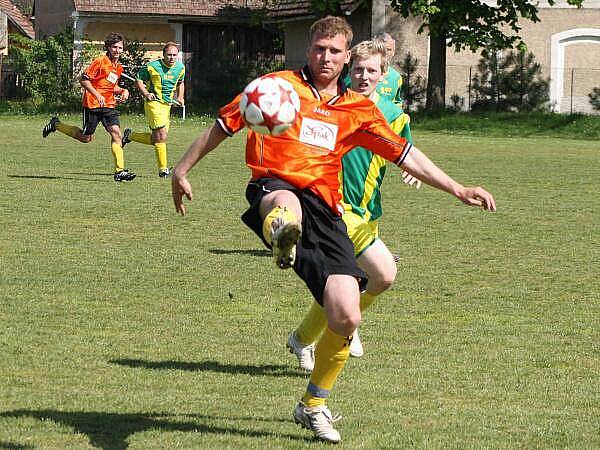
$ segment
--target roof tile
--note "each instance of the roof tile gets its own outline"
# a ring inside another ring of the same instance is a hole
[[[0,0],[0,9],[6,13],[10,21],[25,35],[33,39],[35,35],[33,24],[10,0]]]

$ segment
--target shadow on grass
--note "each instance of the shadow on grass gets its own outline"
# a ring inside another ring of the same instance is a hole
[[[33,450],[34,448],[33,446],[14,443],[12,442],[0,441],[0,449],[15,450]]]
[[[221,255],[238,254],[253,256],[264,257],[270,257],[273,255],[266,249],[210,249],[209,252],[213,254]]]
[[[103,182],[106,180],[84,178],[74,177],[58,176],[48,175],[6,175],[10,178],[27,179],[55,180],[74,180],[78,181],[99,182]],[[92,174],[76,174],[78,175],[112,177],[112,174],[96,174],[90,173]]]
[[[137,359],[117,359],[115,360],[110,360],[109,363],[136,368],[160,370],[206,371],[233,374],[243,374],[257,376],[284,377],[295,377],[299,376],[306,377],[306,373],[299,370],[291,370],[287,365],[263,365],[259,366],[247,365],[234,365],[222,364],[216,361],[192,362],[166,360],[168,361],[149,361]]]
[[[101,412],[68,411],[48,410],[30,410],[20,409],[0,413],[0,418],[33,418],[43,421],[50,421],[73,428],[75,433],[85,434],[92,446],[107,450],[122,450],[127,449],[129,436],[139,432],[150,430],[159,430],[167,432],[189,432],[205,434],[211,434],[234,435],[252,438],[277,438],[301,441],[313,440],[307,437],[290,434],[231,427],[224,427],[216,426],[213,422],[204,424],[196,421],[186,421],[184,422],[167,420],[172,414],[151,413],[125,414]],[[233,417],[225,418],[189,415],[184,417],[190,417],[212,421],[216,419],[260,421],[250,417],[244,418],[237,418]],[[18,447],[3,447],[5,448],[30,448],[30,447],[9,443]],[[274,419],[271,421],[280,421],[280,419]]]

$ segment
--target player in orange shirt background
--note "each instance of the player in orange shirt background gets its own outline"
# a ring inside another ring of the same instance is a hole
[[[80,80],[80,84],[84,88],[83,99],[83,129],[62,122],[56,117],[52,117],[41,133],[45,139],[50,133],[58,131],[79,141],[85,143],[91,142],[97,126],[101,122],[111,137],[111,149],[115,164],[114,181],[132,181],[136,175],[125,168],[124,157],[121,141],[122,137],[119,118],[119,112],[115,109],[117,101],[124,102],[129,98],[129,90],[119,87],[118,82],[123,71],[123,67],[118,61],[124,47],[124,39],[122,35],[115,33],[110,33],[106,38],[104,43],[106,54],[94,60],[85,70]]]

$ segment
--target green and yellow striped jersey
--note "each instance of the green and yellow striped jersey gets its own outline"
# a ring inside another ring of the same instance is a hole
[[[379,95],[388,99],[389,100],[402,106],[401,89],[403,81],[401,74],[394,68],[390,65],[386,74],[378,84],[376,90]]]
[[[158,101],[165,103],[172,103],[177,84],[184,80],[185,72],[185,68],[183,64],[178,61],[171,67],[166,66],[161,58],[160,59],[149,63],[138,71],[137,78],[144,81],[149,92],[153,93],[156,97]]]
[[[342,160],[342,170],[340,174],[340,191],[342,195],[342,203],[346,211],[352,211],[368,221],[378,220],[382,216],[381,193],[381,186],[385,174],[387,161],[383,158],[362,147],[356,147],[344,156]],[[399,135],[406,138],[412,144],[412,138],[410,133],[409,118],[398,105],[375,93],[374,102],[381,111],[393,130]]]

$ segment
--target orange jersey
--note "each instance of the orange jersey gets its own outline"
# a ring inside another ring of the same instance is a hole
[[[338,95],[324,100],[312,82],[307,67],[298,72],[288,71],[277,72],[269,75],[283,78],[293,85],[300,98],[301,109],[292,127],[279,136],[262,135],[248,129],[246,148],[246,163],[252,172],[252,179],[271,177],[282,179],[299,189],[309,189],[319,196],[335,212],[340,215],[344,211],[340,204],[339,177],[342,156],[357,146],[364,147],[400,166],[412,146],[392,130],[376,105],[367,98],[353,91],[346,90],[340,82]],[[245,127],[239,107],[240,94],[232,102],[220,109],[217,124],[230,136]]]
[[[82,78],[90,81],[92,85],[105,99],[105,107],[110,108],[115,108],[116,102],[114,93],[115,89],[120,90],[117,85],[119,79],[123,71],[122,65],[118,62],[113,64],[107,55],[105,55],[94,60],[85,71]],[[99,108],[100,106],[95,96],[84,89],[83,100],[83,106],[86,108]]]

